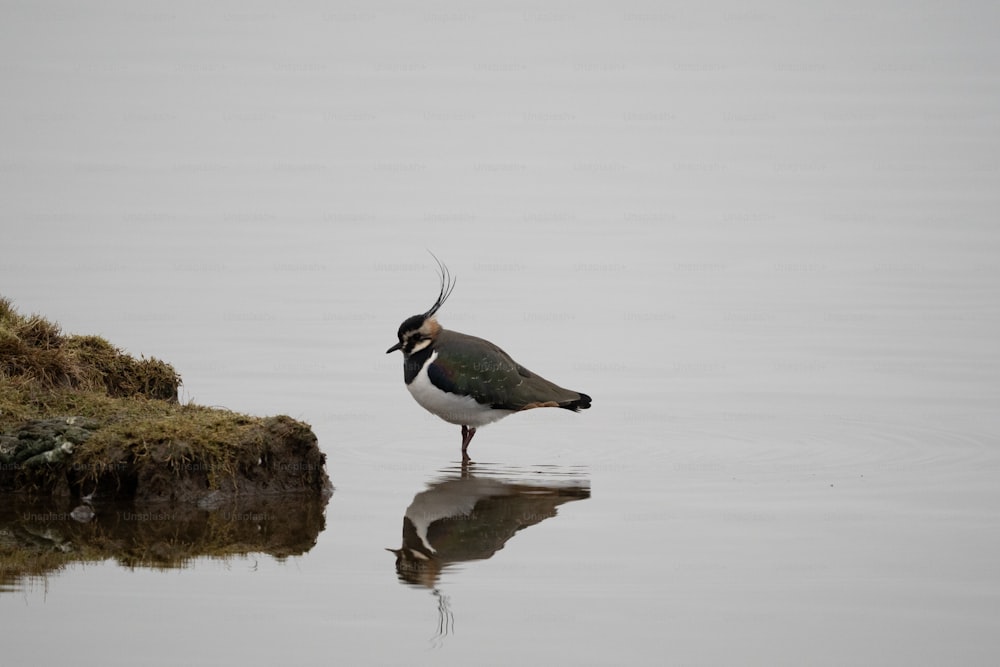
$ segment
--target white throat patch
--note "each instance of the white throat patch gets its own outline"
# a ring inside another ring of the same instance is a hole
[[[410,354],[417,352],[426,348],[431,344],[432,340],[428,338],[420,341],[414,346],[410,352]]]

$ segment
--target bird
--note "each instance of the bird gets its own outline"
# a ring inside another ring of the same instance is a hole
[[[399,327],[397,334],[398,342],[386,350],[387,354],[400,350],[403,354],[404,381],[408,390],[419,405],[449,423],[461,426],[461,449],[463,461],[469,462],[468,447],[478,428],[518,412],[540,407],[557,407],[576,412],[591,407],[592,398],[584,393],[563,388],[520,365],[502,349],[488,340],[446,329],[438,323],[436,314],[451,294],[456,284],[446,266],[431,253],[438,264],[441,283],[439,294],[433,305],[426,312],[406,318]]]

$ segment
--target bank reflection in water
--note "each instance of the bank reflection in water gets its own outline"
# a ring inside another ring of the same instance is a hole
[[[558,505],[590,497],[589,480],[579,470],[560,468],[504,469],[472,463],[460,468],[447,469],[429,483],[427,489],[418,493],[404,513],[401,549],[390,549],[396,556],[396,571],[402,582],[434,589],[444,569],[458,563],[492,558],[518,531],[556,516]]]
[[[198,557],[224,558],[262,552],[278,559],[309,552],[325,526],[324,512],[328,499],[298,495],[280,495],[235,501],[208,510],[189,505],[149,504],[141,506],[98,503],[89,505],[51,499],[29,500],[14,496],[0,497],[0,592],[18,590],[24,582],[46,577],[72,564],[114,559],[126,567],[170,568],[183,567]]]

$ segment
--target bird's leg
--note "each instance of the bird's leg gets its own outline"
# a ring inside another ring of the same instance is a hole
[[[468,461],[469,457],[467,451],[468,446],[476,432],[476,427],[469,427],[466,425],[462,425],[462,451],[463,461]]]

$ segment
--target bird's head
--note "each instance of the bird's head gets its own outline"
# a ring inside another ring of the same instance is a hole
[[[435,317],[436,313],[450,295],[455,285],[455,281],[450,274],[446,266],[434,257],[439,266],[441,284],[439,294],[432,307],[423,313],[412,316],[403,321],[397,332],[398,342],[387,350],[387,354],[400,349],[406,357],[425,348],[434,341],[441,329]]]

